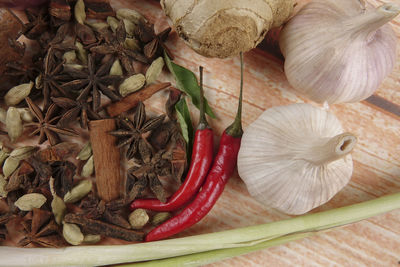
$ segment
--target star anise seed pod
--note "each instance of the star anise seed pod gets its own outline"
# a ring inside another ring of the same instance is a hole
[[[69,129],[64,128],[56,126],[55,123],[61,116],[54,116],[57,107],[54,103],[50,105],[46,112],[44,116],[42,111],[28,96],[26,99],[29,109],[34,116],[36,118],[37,122],[28,123],[24,125],[28,127],[32,126],[36,128],[36,129],[32,131],[31,136],[39,134],[39,144],[43,143],[47,139],[51,145],[56,145],[60,140],[58,134],[66,135],[70,136],[79,135],[75,130]]]

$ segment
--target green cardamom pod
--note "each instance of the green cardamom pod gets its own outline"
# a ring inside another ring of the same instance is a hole
[[[101,238],[101,236],[99,235],[87,234],[89,235],[85,235],[84,238],[83,243],[88,244],[95,244],[99,242],[100,242]]]
[[[5,124],[6,120],[6,117],[7,111],[2,108],[0,108],[0,122],[4,124]]]
[[[3,174],[5,178],[7,178],[18,168],[20,160],[16,159],[13,157],[9,157],[4,161],[3,170]]]
[[[131,225],[132,229],[141,229],[148,223],[149,219],[149,217],[147,213],[144,209],[136,209],[128,217],[130,225]]]
[[[63,59],[64,59],[66,64],[70,64],[75,62],[77,58],[76,52],[73,50],[69,51],[68,51],[63,54]]]
[[[83,147],[76,158],[76,159],[84,161],[84,160],[88,160],[92,154],[92,150],[91,143],[89,142],[87,142]]]
[[[32,114],[28,108],[17,108],[19,113],[20,113],[20,118],[21,116],[22,121],[27,122],[32,122],[34,118],[33,114]]]
[[[139,51],[140,49],[140,45],[138,41],[138,40],[133,37],[131,38],[126,38],[124,43],[124,47],[128,49],[134,50],[135,51]]]
[[[63,236],[64,238],[69,244],[74,245],[78,245],[82,243],[84,239],[84,236],[81,231],[78,225],[74,224],[66,223],[64,223],[63,228]]]
[[[23,160],[28,158],[34,154],[36,152],[37,148],[38,147],[32,146],[23,146],[25,147],[20,147],[15,149],[10,153],[10,157],[12,157],[18,160]]]
[[[5,188],[8,182],[7,181],[4,176],[0,174],[0,198],[3,198],[7,197],[8,191],[5,190]]]
[[[160,212],[156,214],[155,214],[152,219],[151,223],[155,226],[156,226],[162,223],[167,220],[171,217],[171,214],[168,212]]]
[[[84,48],[82,44],[78,40],[77,42],[76,40],[75,45],[77,49],[77,58],[85,65],[86,65],[88,61],[88,57],[87,52]]]
[[[104,29],[106,29],[110,26],[107,23],[103,22],[92,22],[94,23],[88,22],[90,23],[86,23],[95,30],[98,31],[100,31]]]
[[[26,194],[19,198],[14,204],[17,207],[21,210],[24,211],[30,211],[34,208],[40,208],[47,200],[45,196],[41,194],[37,193],[29,193],[31,194]]]
[[[94,172],[94,163],[93,156],[91,156],[87,161],[83,167],[82,169],[81,176],[86,177],[90,177]]]
[[[85,6],[84,1],[82,0],[78,0],[75,5],[74,8],[74,15],[77,22],[83,25],[85,24],[86,17]]]
[[[113,32],[115,33],[117,28],[118,28],[119,24],[119,21],[114,17],[108,16],[107,18],[107,22]]]
[[[135,31],[137,26],[135,25],[137,24],[135,24],[129,20],[125,19],[123,19],[124,23],[125,29],[127,36],[131,37],[134,36]]]
[[[23,131],[23,127],[21,118],[20,114],[17,109],[13,107],[9,107],[7,111],[6,120],[6,128],[11,141],[14,142],[21,136]]]
[[[123,81],[119,87],[119,91],[120,93],[123,97],[128,95],[142,88],[144,85],[146,81],[146,79],[144,75],[142,74],[135,74],[131,76]]]
[[[147,84],[151,84],[155,82],[158,78],[161,73],[164,66],[164,61],[162,57],[160,57],[158,58],[152,62],[148,69],[147,69],[145,77],[146,77],[146,82]]]
[[[77,184],[79,185],[77,185],[70,190],[72,191],[67,192],[64,197],[64,202],[67,203],[74,203],[80,200],[86,196],[92,189],[92,182],[89,180],[82,180],[82,181]]]
[[[128,20],[133,23],[138,25],[141,20],[145,21],[145,19],[143,15],[142,15],[138,12],[134,10],[126,8],[122,8],[117,10],[116,13],[117,18],[121,20],[124,19]]]
[[[116,59],[113,64],[110,70],[109,74],[112,75],[118,75],[122,76],[123,74],[122,66],[121,65],[119,59]]]
[[[31,82],[19,85],[12,88],[8,91],[4,97],[5,102],[7,106],[14,106],[18,104],[26,98],[30,93],[35,83],[31,81]]]

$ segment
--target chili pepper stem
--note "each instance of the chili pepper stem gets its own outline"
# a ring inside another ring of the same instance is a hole
[[[208,128],[208,125],[205,114],[205,109],[203,83],[203,67],[201,66],[199,67],[200,77],[200,114],[198,128],[196,129],[201,130]]]
[[[239,101],[237,113],[234,122],[226,129],[226,133],[231,136],[236,137],[241,137],[243,133],[242,125],[241,120],[242,108],[242,104],[243,84],[243,73],[244,65],[243,58],[243,54],[244,53],[240,52],[241,76],[240,89]]]

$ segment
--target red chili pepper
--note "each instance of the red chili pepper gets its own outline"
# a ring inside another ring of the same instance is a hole
[[[138,199],[132,202],[130,208],[132,209],[142,208],[157,211],[171,211],[179,209],[190,200],[192,199],[194,195],[198,192],[203,183],[210,168],[213,158],[213,131],[208,125],[205,116],[203,96],[201,97],[200,114],[200,122],[195,134],[190,168],[184,182],[176,192],[164,203],[156,199]],[[202,67],[200,67],[200,85],[201,95],[203,95],[202,80]]]
[[[234,123],[225,130],[221,137],[219,148],[218,152],[211,169],[201,190],[193,201],[182,210],[182,212],[150,231],[145,238],[145,241],[154,241],[166,238],[182,231],[193,225],[202,219],[212,208],[222,193],[227,182],[234,172],[237,162],[237,156],[239,151],[243,130],[242,132],[241,119],[242,99],[243,77],[243,64],[242,53],[241,56],[241,84],[238,111]]]

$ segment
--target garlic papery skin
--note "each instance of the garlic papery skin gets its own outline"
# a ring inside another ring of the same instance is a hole
[[[365,99],[374,93],[387,75],[391,72],[395,64],[396,56],[397,37],[388,22],[398,15],[400,11],[400,7],[393,4],[385,4],[377,8],[371,6],[360,0],[314,0],[302,8],[283,28],[280,38],[280,47],[285,59],[284,68],[287,79],[294,89],[308,98],[319,103],[327,102],[331,104],[336,103],[355,102]]]
[[[261,42],[270,28],[279,26],[287,20],[293,9],[294,4],[294,0],[254,0],[250,1],[236,0],[222,1],[224,0],[161,0],[160,3],[166,15],[170,18],[175,29],[178,34],[185,42],[190,47],[195,51],[203,56],[223,58],[233,56],[251,49]]]
[[[305,213],[327,202],[350,181],[353,169],[352,158],[350,154],[357,142],[357,138],[352,133],[344,133],[339,120],[331,113],[308,104],[291,104],[293,105],[274,107],[267,110],[248,127],[244,132],[238,158],[238,174],[245,183],[250,194],[262,204],[273,207],[285,213],[296,215]]]

